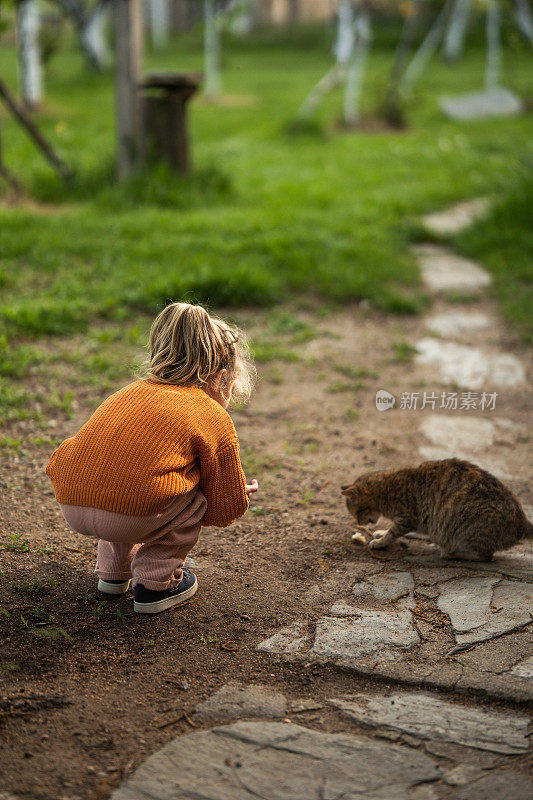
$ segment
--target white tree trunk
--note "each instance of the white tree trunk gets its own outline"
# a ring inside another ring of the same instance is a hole
[[[358,13],[354,26],[355,42],[347,74],[344,105],[344,124],[352,126],[359,122],[361,89],[372,38],[372,33],[370,16],[367,10],[363,9]]]
[[[353,10],[350,0],[341,0],[338,11],[337,35],[334,50],[336,61],[335,65],[327,72],[313,88],[304,101],[297,113],[298,118],[308,118],[316,111],[326,95],[346,79],[348,65],[354,46],[353,15]]]
[[[447,22],[451,4],[451,0],[446,0],[446,2],[419,48],[413,57],[405,72],[400,84],[400,89],[405,92],[410,90],[420,78],[430,60],[436,51],[443,37]]]
[[[472,0],[455,0],[455,4],[451,13],[449,24],[445,37],[443,51],[445,60],[450,61],[456,61],[461,57],[463,50],[465,37],[471,12],[471,4]]]
[[[109,22],[110,12],[109,4],[101,1],[94,9],[91,14],[82,30],[81,35],[82,46],[85,52],[89,55],[91,62],[97,69],[102,70],[106,68],[111,62],[111,55],[107,39],[107,26]]]
[[[35,107],[42,101],[42,71],[39,38],[40,15],[39,11],[38,0],[19,0],[17,11],[17,42],[19,74],[20,93],[26,105],[31,108]]]
[[[152,43],[155,49],[164,49],[168,44],[169,39],[170,17],[170,13],[169,0],[148,0],[150,24]]]
[[[515,0],[514,4],[517,23],[524,36],[533,44],[533,15],[528,0]]]
[[[221,91],[221,22],[220,15],[216,6],[216,0],[205,0],[204,5],[205,12],[204,49],[204,91],[207,96],[214,97],[218,96]]]
[[[227,11],[229,15],[229,29],[234,36],[245,36],[250,34],[253,30],[255,21],[254,14],[255,10],[253,0],[232,0],[227,7]]]
[[[354,44],[354,12],[352,4],[349,0],[341,0],[338,12],[338,21],[337,38],[335,46],[335,51],[336,59],[338,64],[347,64],[352,55]]]
[[[485,79],[485,86],[487,90],[494,88],[499,84],[501,65],[500,30],[500,5],[499,0],[489,0],[487,10],[486,34],[487,38],[487,53]]]

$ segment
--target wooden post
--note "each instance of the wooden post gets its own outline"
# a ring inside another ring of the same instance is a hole
[[[142,9],[141,0],[113,0],[115,28],[116,70],[116,121],[117,153],[116,158],[118,178],[124,178],[132,174],[139,164],[141,155],[142,132],[141,119],[141,105],[139,89],[141,70],[143,37],[142,32]]]
[[[69,182],[74,179],[74,175],[70,169],[56,154],[50,145],[36,126],[23,105],[19,103],[11,93],[4,82],[0,78],[0,96],[12,114],[25,129],[33,140],[43,153],[47,159],[65,181]]]

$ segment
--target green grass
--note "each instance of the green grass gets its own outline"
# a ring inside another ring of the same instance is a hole
[[[408,363],[412,361],[417,352],[416,348],[407,341],[402,340],[397,342],[393,343],[393,347],[395,354],[395,360],[399,363]]]
[[[533,339],[533,163],[530,169],[525,168],[522,180],[507,188],[495,203],[488,217],[480,221],[455,239],[455,246],[467,255],[480,260],[492,273],[494,282],[493,290],[501,305],[504,315],[512,325],[516,327],[523,341],[532,344]]]
[[[5,549],[15,553],[22,553],[30,551],[30,543],[26,540],[22,538],[22,534],[9,534],[9,541],[4,541],[3,545]]]
[[[269,306],[296,298],[318,297],[329,304],[365,299],[375,308],[398,314],[418,313],[426,306],[417,270],[408,248],[418,215],[465,197],[495,193],[514,180],[517,162],[532,152],[533,117],[529,116],[461,124],[444,119],[436,106],[439,95],[483,85],[484,50],[471,47],[461,64],[450,66],[434,61],[407,110],[410,127],[403,132],[340,132],[336,126],[343,100],[337,91],[328,98],[307,135],[290,135],[286,129],[307,92],[331,64],[323,28],[304,30],[299,38],[272,31],[241,41],[227,40],[224,49],[224,93],[254,100],[230,106],[208,104],[199,96],[189,106],[195,171],[190,179],[177,178],[162,167],[117,186],[113,181],[113,77],[88,72],[79,54],[67,46],[46,66],[46,101],[35,119],[56,148],[77,173],[76,185],[65,188],[12,119],[2,119],[3,158],[38,203],[20,207],[0,206],[0,405],[10,418],[27,415],[32,399],[12,382],[33,373],[45,357],[26,340],[51,335],[65,337],[92,329],[108,319],[123,335],[139,317],[150,318],[169,300],[184,299],[209,303],[212,307]],[[202,53],[198,32],[177,39],[165,53],[148,55],[146,69],[201,69]],[[381,104],[393,50],[378,43],[373,51],[363,99],[364,113],[372,115]],[[283,335],[297,343],[315,335],[305,323],[282,316],[277,319],[276,344],[258,343],[256,355],[267,360],[280,355]],[[511,243],[493,234],[494,251],[473,236],[460,245],[480,252],[503,288]],[[525,50],[504,50],[504,83],[527,97],[531,57]],[[15,53],[11,45],[0,47],[0,73],[12,88],[16,87]],[[114,365],[96,352],[86,367],[87,375],[112,376]],[[523,301],[501,287],[500,294],[511,319]],[[517,220],[505,218],[518,238]],[[530,262],[521,257],[522,271]]]

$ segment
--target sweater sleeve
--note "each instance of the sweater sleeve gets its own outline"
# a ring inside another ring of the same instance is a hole
[[[201,525],[225,527],[231,524],[245,513],[249,505],[249,501],[245,491],[245,478],[240,461],[238,443],[233,443],[217,452],[213,458],[200,461],[200,487],[207,500],[207,510]]]

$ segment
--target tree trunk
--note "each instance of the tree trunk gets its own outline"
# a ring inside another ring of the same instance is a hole
[[[300,4],[299,0],[287,0],[287,22],[289,26],[294,26],[298,23],[299,19],[299,14],[300,10],[299,6]]]
[[[353,51],[347,74],[344,107],[344,123],[348,126],[355,126],[359,120],[360,112],[360,98],[363,79],[365,72],[367,59],[372,39],[371,19],[367,10],[363,8],[358,14],[354,25],[355,39]]]
[[[149,13],[152,42],[154,49],[162,49],[168,46],[170,22],[170,13],[169,0],[148,0]]]
[[[106,36],[106,30],[109,17],[109,3],[105,0],[101,0],[93,9],[89,15],[85,18],[80,30],[80,36],[82,47],[92,66],[96,69],[102,71],[111,64],[111,55]]]
[[[533,15],[528,0],[514,0],[515,15],[518,27],[526,38],[533,44]]]
[[[338,21],[337,38],[335,46],[335,51],[336,59],[338,64],[347,64],[352,56],[354,44],[354,12],[352,4],[349,0],[341,0],[338,11]]]
[[[39,41],[39,32],[40,18],[38,0],[19,0],[17,11],[17,41],[20,93],[26,105],[31,108],[38,106],[42,99],[42,72]]]
[[[499,83],[501,68],[500,27],[500,7],[499,0],[489,0],[487,11],[486,31],[487,41],[487,53],[485,79],[485,86],[487,90],[495,88]]]
[[[215,97],[219,95],[221,91],[221,25],[220,14],[217,9],[216,0],[205,0],[204,5],[205,15],[204,44],[204,91],[207,96],[211,97]]]
[[[117,146],[117,170],[119,178],[123,178],[133,173],[140,163],[142,139],[141,118],[141,108],[139,88],[142,54],[142,15],[141,0],[113,0],[115,28],[116,74],[116,124]]]
[[[422,21],[424,0],[416,0],[413,13],[408,16],[404,23],[399,43],[396,49],[384,101],[383,113],[388,123],[395,127],[403,127],[404,121],[400,91],[407,64],[410,57],[416,35]]]
[[[465,37],[471,12],[471,0],[456,0],[451,14],[449,23],[444,42],[443,54],[446,61],[451,62],[457,61],[461,57],[463,50]]]
[[[405,91],[411,90],[421,76],[438,47],[444,34],[448,19],[451,6],[451,0],[446,0],[445,5],[435,20],[426,37],[415,54],[407,68],[400,83],[400,90]]]
[[[51,0],[68,16],[73,20],[79,37],[81,48],[85,55],[90,66],[102,71],[111,61],[111,55],[105,37],[105,23],[111,0],[100,0],[93,9],[87,12],[81,0]]]
[[[326,95],[346,79],[348,65],[354,45],[353,18],[353,10],[349,0],[341,0],[338,12],[337,35],[334,50],[336,61],[335,65],[327,72],[313,88],[304,101],[297,113],[298,118],[309,118],[316,111]]]

